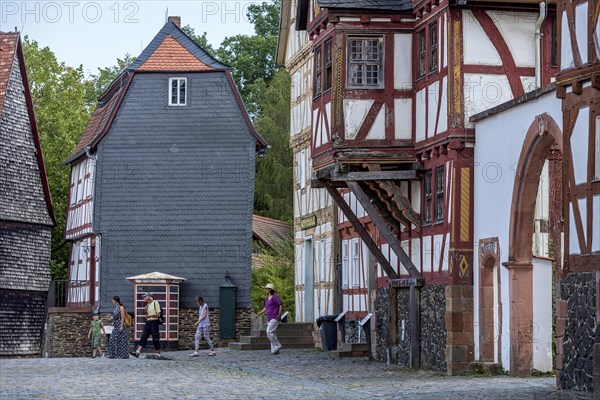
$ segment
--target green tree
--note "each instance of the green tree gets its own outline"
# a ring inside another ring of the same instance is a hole
[[[26,37],[23,41],[23,47],[30,87],[40,138],[57,224],[52,233],[52,271],[54,279],[64,279],[66,275],[66,268],[69,257],[69,247],[64,237],[70,169],[61,165],[75,146],[90,117],[89,106],[86,99],[90,98],[92,88],[86,81],[82,66],[72,68],[58,62],[53,52],[47,47],[41,48],[37,42]]]
[[[88,91],[91,97],[86,100],[91,108],[95,107],[98,98],[108,86],[119,74],[122,71],[129,65],[135,61],[136,57],[132,56],[127,52],[123,58],[117,58],[115,65],[103,68],[98,68],[98,73],[94,75],[91,75],[88,85],[92,85],[93,89]]]
[[[295,287],[294,270],[294,251],[292,238],[285,240],[274,241],[271,249],[259,244],[257,251],[262,267],[254,268],[252,274],[252,297],[253,309],[256,313],[264,308],[265,296],[265,286],[268,282],[273,284],[278,295],[283,302],[285,311],[289,311],[292,320],[294,316]]]
[[[285,70],[279,70],[274,76],[269,86],[262,79],[252,86],[258,95],[262,110],[261,114],[255,118],[254,125],[257,130],[271,146],[267,151],[264,156],[257,158],[256,170],[254,212],[260,215],[286,221],[293,222],[293,214],[292,200],[293,192],[292,182],[293,174],[293,158],[289,143],[290,93],[290,78]]]
[[[212,45],[208,41],[207,36],[207,32],[203,32],[202,36],[195,33],[195,29],[190,26],[191,25],[187,25],[182,28],[183,32],[188,36],[210,55],[215,57],[216,52]]]

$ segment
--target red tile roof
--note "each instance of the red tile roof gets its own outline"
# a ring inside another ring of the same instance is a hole
[[[253,223],[252,227],[253,231],[253,236],[267,246],[271,246],[273,241],[291,239],[293,234],[293,228],[291,224],[281,221],[257,215],[253,215]]]
[[[152,54],[136,71],[208,71],[216,69],[207,65],[193,55],[175,39],[169,34],[156,50]]]
[[[5,33],[0,31],[0,116],[3,110],[4,100],[6,93],[9,79],[13,64],[18,41],[19,39],[19,34],[15,32]]]

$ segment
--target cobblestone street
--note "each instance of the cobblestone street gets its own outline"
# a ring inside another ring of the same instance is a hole
[[[519,379],[504,376],[496,377],[449,377],[441,373],[408,371],[376,362],[368,362],[364,359],[332,359],[329,355],[313,350],[285,350],[276,357],[265,351],[241,351],[218,349],[216,357],[208,357],[206,352],[196,358],[190,358],[187,351],[163,353],[164,360],[138,359],[121,360],[81,358],[59,359],[0,359],[0,398],[4,400],[37,398],[42,399],[90,399],[118,397],[164,399],[340,399],[390,399],[591,399],[591,395],[579,393],[555,392],[555,377]]]

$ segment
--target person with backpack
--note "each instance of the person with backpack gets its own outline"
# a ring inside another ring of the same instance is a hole
[[[160,359],[160,346],[159,317],[161,317],[161,308],[159,303],[153,299],[153,294],[148,292],[144,294],[146,321],[137,351],[129,353],[134,357],[138,358],[143,349],[146,345],[149,337],[151,334],[156,357]]]
[[[266,334],[271,343],[271,354],[279,354],[280,350],[282,346],[276,335],[276,330],[280,322],[283,309],[283,304],[279,297],[275,294],[274,285],[269,283],[265,286],[266,292],[265,307],[260,312],[256,314],[257,317],[264,313],[266,315],[267,325]]]
[[[209,312],[208,305],[204,302],[203,297],[198,295],[196,298],[196,302],[199,307],[199,318],[196,324],[197,328],[195,336],[195,351],[189,356],[194,357],[198,357],[199,353],[198,352],[201,338],[203,335],[210,349],[209,356],[216,356],[214,349],[213,343],[210,338],[210,327]]]
[[[108,351],[109,358],[125,359],[129,358],[129,353],[128,332],[125,326],[125,323],[127,316],[125,309],[120,300],[120,296],[114,296],[112,302],[115,307],[112,314],[113,318],[113,328],[109,342]]]

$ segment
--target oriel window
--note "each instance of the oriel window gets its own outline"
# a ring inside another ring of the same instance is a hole
[[[187,90],[187,78],[169,78],[169,106],[186,106]]]
[[[422,29],[417,35],[417,45],[418,55],[417,78],[421,78],[425,76],[426,70],[425,61],[426,63],[426,39],[425,35],[426,31]]]
[[[423,201],[423,211],[422,215],[423,221],[423,225],[427,225],[431,224],[432,220],[431,216],[432,202],[432,171],[427,171],[424,176],[423,185],[424,200]]]
[[[433,73],[437,72],[438,64],[438,26],[436,22],[429,27],[429,73]]]
[[[348,40],[348,86],[356,88],[379,87],[383,87],[383,37],[375,38],[352,38]]]
[[[323,91],[326,91],[330,89],[332,85],[332,46],[331,39],[325,43],[324,52],[324,65],[325,69],[324,74],[324,82]]]
[[[321,49],[320,47],[315,50],[315,57],[314,80],[314,96],[318,96],[322,91],[322,56]]]
[[[435,205],[434,216],[435,222],[442,222],[444,219],[444,194],[445,182],[444,167],[440,166],[435,169]]]

